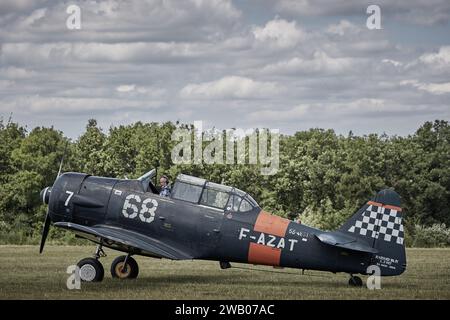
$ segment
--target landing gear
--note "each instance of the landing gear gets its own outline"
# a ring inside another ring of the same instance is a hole
[[[112,263],[111,268],[111,274],[113,278],[126,279],[133,279],[137,278],[139,271],[138,265],[135,259],[134,259],[129,255],[124,256],[120,256],[115,259]]]
[[[349,282],[348,282],[350,286],[357,287],[361,287],[363,283],[362,284],[362,279],[360,277],[351,275],[350,276]]]
[[[99,282],[103,280],[104,274],[104,269],[102,265],[99,261],[94,258],[85,258],[78,262],[77,265],[79,267],[79,271],[80,279],[85,282]]]
[[[220,262],[220,268],[222,269],[226,269],[231,268],[231,264],[229,262],[221,261]]]
[[[106,257],[106,255],[102,248],[101,242],[97,247],[93,257],[81,259],[77,264],[79,271],[80,279],[85,282],[99,282],[103,280],[104,276],[104,269],[102,265],[99,260],[102,257]],[[130,254],[117,257],[112,263],[110,271],[113,278],[126,279],[133,279],[137,278],[139,272],[139,268],[136,260],[131,257],[131,254]]]
[[[80,279],[85,282],[99,282],[103,280],[104,276],[104,269],[102,265],[99,260],[100,257],[106,256],[102,248],[101,243],[97,247],[93,257],[91,258],[85,258],[81,260],[77,263],[79,270]]]

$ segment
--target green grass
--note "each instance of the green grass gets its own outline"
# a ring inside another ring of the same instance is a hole
[[[217,262],[205,261],[175,261],[136,257],[140,268],[139,279],[122,281],[111,278],[109,270],[111,261],[120,253],[110,250],[106,250],[108,257],[100,259],[105,268],[105,279],[100,283],[82,283],[81,290],[67,290],[66,285],[67,276],[66,268],[83,258],[91,255],[95,247],[79,246],[47,246],[43,254],[39,255],[37,246],[9,246],[0,246],[0,299],[450,299],[450,249],[407,249],[408,269],[403,275],[396,277],[382,278],[381,290],[369,290],[365,287],[361,288],[352,288],[347,286],[348,276],[344,274],[334,274],[322,272],[307,271],[302,276],[300,270],[292,269],[275,269],[268,267],[239,264],[232,264],[236,267],[259,269],[270,271],[270,273],[251,270],[233,269],[221,270]]]

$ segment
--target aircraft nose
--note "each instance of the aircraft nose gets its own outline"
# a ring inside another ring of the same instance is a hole
[[[40,192],[40,196],[44,204],[48,204],[49,202],[50,195],[52,187],[46,187]]]

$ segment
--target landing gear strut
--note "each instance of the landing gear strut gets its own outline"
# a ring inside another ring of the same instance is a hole
[[[352,276],[354,275],[350,274],[349,285],[355,287],[361,287],[362,285],[362,280],[361,278],[357,276]]]
[[[81,260],[77,263],[79,270],[80,279],[85,282],[99,282],[103,280],[104,276],[104,269],[102,265],[99,260],[100,257],[105,257],[106,255],[103,250],[101,243],[97,247],[93,257],[85,258]]]
[[[98,244],[100,245],[97,245],[96,250],[94,254],[94,258],[98,260],[99,259],[102,257],[106,257],[107,256],[105,252],[104,252],[102,248],[102,244]]]

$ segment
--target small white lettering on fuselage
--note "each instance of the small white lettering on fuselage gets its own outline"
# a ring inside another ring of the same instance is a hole
[[[293,251],[295,244],[299,241],[296,239],[287,239],[283,237],[278,237],[273,235],[262,233],[258,235],[249,235],[250,230],[246,228],[241,228],[240,230],[238,240],[242,240],[247,238],[252,239],[251,241],[255,243],[279,249],[283,249],[287,248],[289,251]],[[252,241],[252,240],[256,240],[257,241]]]

